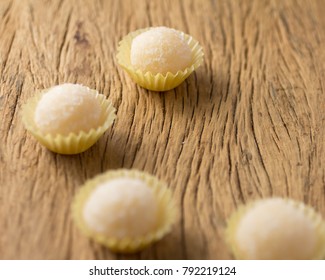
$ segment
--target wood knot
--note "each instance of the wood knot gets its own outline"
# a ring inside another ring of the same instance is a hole
[[[241,162],[244,166],[245,165],[250,163],[248,162],[252,160],[252,154],[249,152],[245,150],[242,153],[241,158]]]
[[[75,39],[77,45],[88,46],[89,46],[89,42],[87,38],[87,34],[82,30],[83,28],[83,24],[82,22],[78,22],[77,25],[77,30],[74,36],[74,40]]]

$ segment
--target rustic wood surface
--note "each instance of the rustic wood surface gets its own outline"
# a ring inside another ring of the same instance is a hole
[[[239,204],[253,199],[272,196],[290,197],[312,205],[325,216],[325,112],[325,1],[278,0],[216,1],[210,0],[158,1],[82,1],[0,0],[0,113],[1,117],[0,148],[0,259],[232,259],[223,237],[226,220]],[[86,180],[104,171],[123,167],[144,170],[154,174],[169,184],[180,212],[180,217],[171,233],[161,241],[140,253],[129,255],[117,255],[85,238],[71,221],[70,204],[75,193]],[[112,128],[88,151],[76,156],[63,156],[49,152],[27,133],[22,124],[20,113],[22,104],[37,91],[64,82],[81,83],[97,90],[110,98],[117,109],[117,118]],[[139,28],[161,25],[175,28],[192,35],[202,44],[205,52],[204,64],[181,85],[174,90],[163,93],[150,92],[135,85],[117,64],[116,51],[119,40],[128,33]]]

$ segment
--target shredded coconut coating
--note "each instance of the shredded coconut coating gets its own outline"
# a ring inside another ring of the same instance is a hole
[[[151,72],[155,74],[159,73],[164,74],[168,72],[175,74],[180,70],[183,70],[191,65],[192,59],[191,49],[190,48],[181,34],[174,30],[166,27],[156,27],[142,33],[133,39],[131,49],[130,57],[132,66],[136,69],[140,69],[144,72]]]
[[[95,189],[90,196],[84,207],[83,214],[84,220],[88,227],[95,232],[105,234],[110,237],[121,239],[127,237],[133,238],[142,236],[155,229],[157,221],[157,215],[158,211],[156,198],[152,189],[146,185],[144,181],[138,179],[118,178],[102,184]]]
[[[283,199],[277,198],[271,198],[256,203],[242,218],[237,228],[236,236],[239,248],[248,259],[312,259],[316,249],[317,239],[317,234],[313,222],[304,212],[290,204]]]
[[[37,126],[43,133],[67,135],[70,133],[79,133],[81,130],[86,132],[93,128],[97,128],[100,124],[101,112],[101,108],[99,103],[90,89],[84,86],[76,84],[71,84],[67,83],[53,87],[44,94],[40,100],[36,108],[34,118],[35,123]]]

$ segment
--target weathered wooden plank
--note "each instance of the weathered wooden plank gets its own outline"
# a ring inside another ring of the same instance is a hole
[[[312,205],[324,215],[325,209],[324,132],[325,78],[325,26],[323,1],[200,1],[196,0],[162,1],[81,1],[4,0],[0,2],[0,200],[0,258],[5,259],[175,259],[224,259],[232,258],[224,242],[223,232],[226,219],[239,204],[252,199],[274,195],[294,198]],[[140,253],[128,256],[114,254],[87,239],[75,228],[70,216],[70,204],[75,192],[84,181],[104,171],[121,167],[145,170],[168,182],[180,211],[180,218],[171,234],[160,242]],[[81,83],[98,90],[110,98],[117,109],[117,119],[112,128],[87,152],[74,156],[64,156],[53,154],[42,147],[24,130],[19,113],[22,104],[38,90],[63,82]],[[135,85],[117,64],[115,55],[118,41],[130,31],[145,27],[164,25],[185,31],[201,42],[205,52],[204,65],[176,89],[165,93],[150,92]]]

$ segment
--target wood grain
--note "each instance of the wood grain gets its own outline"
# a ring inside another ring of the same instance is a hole
[[[280,196],[301,200],[313,206],[325,217],[325,116],[324,112],[325,100],[325,8],[324,1],[273,0],[269,1],[216,1],[210,0],[158,1],[82,1],[0,0],[0,113],[1,117],[0,146],[0,259],[228,259],[232,257],[225,244],[223,236],[225,221],[239,204],[261,197]],[[104,171],[121,167],[145,170],[168,182],[180,211],[180,217],[171,234],[153,246],[140,253],[132,255],[116,255],[85,238],[72,223],[70,215],[70,203],[76,191],[86,180]],[[24,129],[20,116],[21,105],[37,91],[64,82],[81,83],[95,89],[109,97],[117,109],[117,118],[112,128],[89,150],[77,156],[61,156],[48,151],[37,143]],[[205,52],[205,63],[181,85],[174,90],[163,93],[150,92],[135,85],[116,62],[116,50],[119,40],[128,33],[139,28],[160,25],[172,27],[193,35],[202,45]]]

